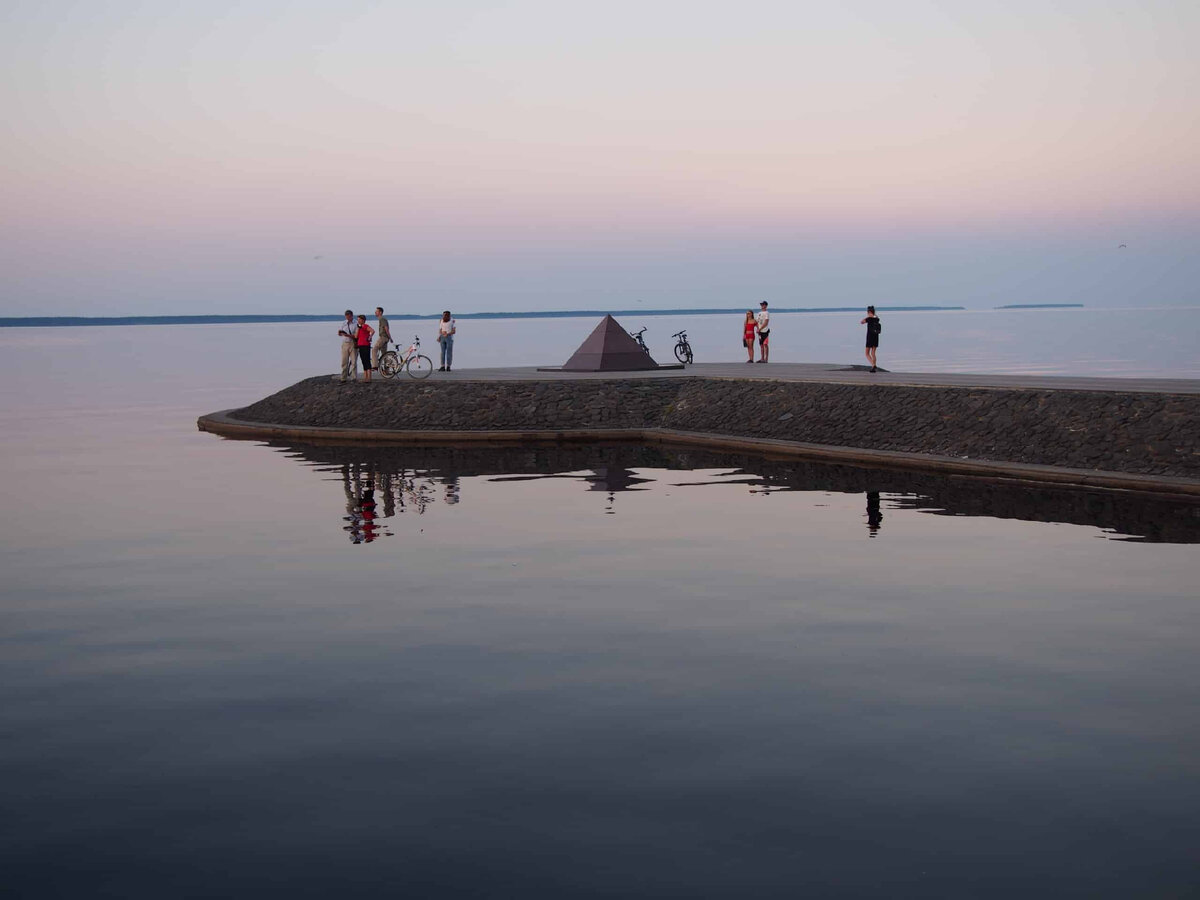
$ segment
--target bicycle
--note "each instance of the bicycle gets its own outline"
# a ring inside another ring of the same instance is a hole
[[[643,352],[650,353],[641,335],[648,329],[644,326],[641,330],[635,333],[629,332],[630,336],[635,340]]]
[[[693,352],[687,337],[686,331],[682,331],[672,336],[678,338],[678,341],[674,348],[674,353],[677,360],[681,363],[688,364],[692,364],[693,360]]]
[[[433,371],[432,361],[426,356],[419,353],[420,343],[419,336],[414,336],[413,343],[403,352],[403,356],[396,350],[389,350],[381,354],[378,367],[382,376],[387,379],[395,377],[402,369],[406,369],[410,377],[421,379],[428,377]]]

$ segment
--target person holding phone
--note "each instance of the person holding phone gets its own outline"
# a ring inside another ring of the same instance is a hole
[[[345,383],[348,379],[357,379],[356,346],[357,325],[352,310],[347,309],[344,314],[345,320],[336,333],[342,338],[341,349],[341,375],[340,382]]]

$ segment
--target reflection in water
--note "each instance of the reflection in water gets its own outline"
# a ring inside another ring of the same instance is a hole
[[[618,494],[646,490],[656,482],[673,489],[746,484],[751,493],[765,496],[776,491],[851,493],[865,496],[867,536],[882,537],[883,508],[938,515],[971,516],[1084,525],[1101,529],[1112,539],[1147,542],[1200,543],[1200,503],[1124,494],[1014,485],[894,470],[875,469],[702,450],[625,444],[519,446],[367,447],[356,445],[286,445],[286,453],[322,471],[338,472],[345,492],[345,529],[354,543],[368,543],[390,534],[385,521],[404,513],[422,514],[440,496],[448,506],[461,503],[461,478],[484,477],[495,483],[551,479],[579,482],[586,491],[604,494],[603,514],[615,514]],[[670,471],[712,471],[706,479],[682,483],[671,480]]]
[[[880,495],[878,491],[868,491],[866,495],[867,507],[866,505],[867,526],[870,538],[876,537],[882,525],[883,518],[880,506]]]
[[[602,491],[607,493],[607,502],[604,512],[610,515],[615,513],[615,498],[617,493],[626,491],[645,490],[636,485],[651,483],[655,479],[640,477],[633,471],[622,466],[610,466],[602,465],[588,473],[578,474],[574,472],[563,474],[504,476],[489,478],[494,483],[551,479],[578,480],[588,484],[588,491]]]

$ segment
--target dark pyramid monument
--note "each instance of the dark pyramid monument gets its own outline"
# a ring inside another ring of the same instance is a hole
[[[606,315],[597,326],[561,368],[562,371],[633,371],[663,368],[682,368],[682,366],[659,366],[617,322],[611,315]]]

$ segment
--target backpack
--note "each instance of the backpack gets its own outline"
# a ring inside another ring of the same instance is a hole
[[[880,319],[876,317],[873,323],[873,330],[875,335],[879,335],[882,331],[882,323]]]

